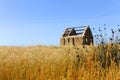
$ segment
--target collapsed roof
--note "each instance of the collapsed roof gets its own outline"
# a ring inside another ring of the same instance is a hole
[[[62,36],[63,37],[72,36],[76,36],[74,35],[78,36],[82,36],[84,33],[87,27],[88,28],[90,26],[80,26],[78,27],[66,28]]]

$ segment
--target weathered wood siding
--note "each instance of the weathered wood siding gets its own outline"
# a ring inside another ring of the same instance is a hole
[[[82,45],[83,41],[82,37],[74,36],[70,36],[72,37],[62,37],[60,40],[60,45],[72,45],[77,46]]]

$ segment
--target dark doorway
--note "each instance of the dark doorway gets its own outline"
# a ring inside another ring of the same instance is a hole
[[[72,38],[72,44],[75,45],[74,40],[74,38]]]
[[[63,45],[65,45],[65,39],[63,39]]]

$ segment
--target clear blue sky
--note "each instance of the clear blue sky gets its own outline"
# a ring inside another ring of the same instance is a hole
[[[116,25],[120,24],[120,0],[0,0],[0,45],[23,45],[21,46],[28,45],[59,45],[59,39],[65,28],[68,27],[84,25],[89,25],[92,27],[99,27],[104,25],[102,24],[107,24],[109,28],[113,27],[114,29],[116,26]]]

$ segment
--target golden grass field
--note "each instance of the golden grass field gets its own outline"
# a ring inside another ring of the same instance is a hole
[[[38,46],[20,47],[9,47],[1,46],[0,49],[0,80],[120,80],[120,70],[119,66],[115,66],[117,65],[111,60],[111,66],[103,68],[102,66],[101,68],[101,63],[94,58],[96,58],[95,55],[99,54],[98,50],[96,47],[92,46],[87,46],[71,47],[67,47],[45,46]],[[110,51],[106,51],[106,54],[110,53],[108,52]],[[107,57],[106,60],[108,59]]]

